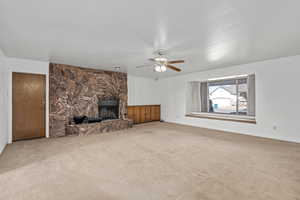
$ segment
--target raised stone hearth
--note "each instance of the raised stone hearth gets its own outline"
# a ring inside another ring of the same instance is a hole
[[[67,124],[66,130],[66,134],[69,135],[78,135],[82,136],[86,135],[103,133],[108,132],[120,130],[124,129],[131,128],[133,124],[133,121],[129,119],[123,119],[125,120],[119,119],[115,119],[113,120],[106,120],[98,123],[84,124],[74,125],[76,124],[68,125]]]

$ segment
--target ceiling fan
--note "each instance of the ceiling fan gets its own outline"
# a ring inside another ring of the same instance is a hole
[[[170,64],[184,63],[186,61],[182,60],[174,60],[170,61],[166,58],[165,54],[166,55],[164,50],[159,50],[154,53],[158,56],[149,59],[149,60],[154,63],[149,65],[143,65],[135,67],[138,68],[149,67],[153,67],[153,68],[155,72],[165,72],[167,69],[168,68],[180,73],[181,69],[176,67]]]

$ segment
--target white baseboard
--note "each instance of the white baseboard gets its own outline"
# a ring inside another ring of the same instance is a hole
[[[275,140],[289,142],[295,143],[299,143],[300,145],[300,139],[296,138],[297,139],[292,138],[288,138],[277,136],[270,136],[264,135],[252,134],[244,132],[239,132],[226,129],[220,129],[214,128],[198,125],[182,122],[174,120],[165,120],[165,122],[170,123],[178,124],[182,125],[195,127],[207,129],[221,131],[237,134],[252,136],[262,138],[272,139]]]

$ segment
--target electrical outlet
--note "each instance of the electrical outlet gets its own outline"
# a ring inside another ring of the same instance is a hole
[[[274,132],[275,131],[277,130],[277,126],[275,124],[273,127]]]

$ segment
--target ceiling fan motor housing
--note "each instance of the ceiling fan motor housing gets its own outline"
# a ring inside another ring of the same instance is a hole
[[[167,50],[163,49],[158,49],[158,50],[154,52],[154,54],[159,56],[163,56],[167,55]]]

